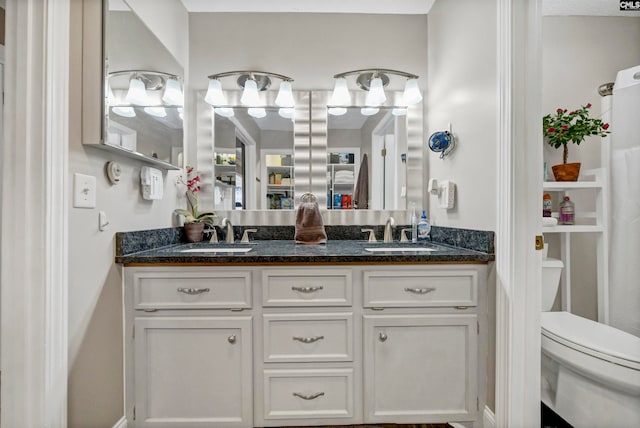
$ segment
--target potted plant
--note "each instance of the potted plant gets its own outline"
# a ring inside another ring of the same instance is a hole
[[[577,181],[581,163],[568,163],[568,143],[571,142],[579,145],[584,141],[587,136],[607,136],[609,125],[598,118],[594,118],[589,115],[589,110],[592,106],[589,102],[588,104],[568,113],[567,109],[558,108],[554,114],[549,114],[543,117],[543,132],[548,144],[557,149],[563,146],[563,164],[552,166],[552,168],[556,181]]]
[[[213,227],[213,220],[216,214],[212,211],[204,212],[199,212],[199,202],[197,193],[201,190],[200,182],[201,182],[199,175],[193,175],[194,171],[194,167],[186,166],[187,179],[185,182],[182,176],[178,177],[178,182],[183,184],[187,187],[186,196],[188,209],[175,209],[176,213],[184,216],[184,228],[187,241],[192,242],[200,242],[203,238],[204,226],[207,225]]]

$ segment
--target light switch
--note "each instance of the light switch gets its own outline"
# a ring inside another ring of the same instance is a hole
[[[73,206],[77,208],[96,208],[96,177],[78,173],[74,173],[74,193]]]

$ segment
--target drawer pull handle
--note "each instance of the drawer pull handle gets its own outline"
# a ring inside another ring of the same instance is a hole
[[[405,293],[406,292],[417,294],[426,294],[432,292],[436,290],[436,288],[408,288],[410,287],[404,288]]]
[[[292,339],[296,341],[302,342],[307,344],[316,342],[316,341],[324,339],[324,336],[308,337],[298,337],[294,336]]]
[[[388,337],[387,336],[384,332],[380,332],[379,335],[379,340],[380,342],[384,342],[386,341]]]
[[[210,288],[178,288],[177,290],[178,292],[190,295],[196,295],[204,293],[210,292]]]
[[[228,342],[231,344],[235,344],[236,342],[236,336],[234,335],[232,335],[228,337]]]
[[[324,392],[320,392],[309,395],[302,394],[302,393],[295,392],[294,391],[293,396],[298,397],[305,400],[312,400],[325,395],[325,393]]]
[[[318,291],[323,290],[323,286],[317,286],[299,287],[293,286],[291,290],[296,291],[304,293],[310,293]]]

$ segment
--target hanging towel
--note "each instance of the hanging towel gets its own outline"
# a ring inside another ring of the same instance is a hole
[[[362,158],[355,190],[354,195],[354,201],[356,209],[368,209],[369,189],[368,164],[368,158],[366,152]]]
[[[298,208],[296,215],[295,234],[294,238],[296,243],[307,244],[319,244],[326,243],[327,237],[324,227],[322,217],[317,203],[315,200],[312,202],[302,202]]]

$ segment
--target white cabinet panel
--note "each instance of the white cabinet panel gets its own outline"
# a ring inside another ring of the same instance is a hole
[[[312,314],[264,314],[264,362],[341,361],[353,361],[353,317],[351,313],[316,313]]]
[[[251,308],[251,273],[221,270],[216,273],[201,271],[190,271],[178,270],[171,272],[165,270],[157,272],[149,271],[135,273],[133,277],[134,297],[134,309],[166,309]]]
[[[322,269],[265,269],[262,274],[263,292],[263,306],[268,307],[297,306],[350,306],[352,302],[352,274],[351,269],[338,268]]]
[[[363,272],[364,290],[364,307],[430,307],[477,306],[477,289],[478,279],[476,270],[442,270],[438,269],[426,270],[400,271],[392,270],[388,271],[376,270]]]
[[[264,370],[264,419],[270,419],[347,418],[353,416],[353,368],[343,369],[298,369]]]
[[[251,317],[199,317],[159,318],[136,318],[134,338],[136,387],[135,391],[136,427],[252,427],[252,360]]]
[[[476,377],[476,362],[477,319],[476,315],[389,315],[389,316],[364,316],[364,362],[365,422],[439,422],[475,420],[477,412]]]

